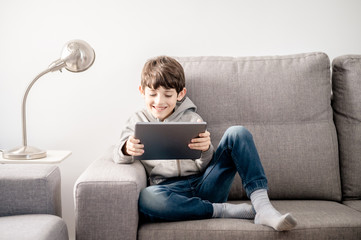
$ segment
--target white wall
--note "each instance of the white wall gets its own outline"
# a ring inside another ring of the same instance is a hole
[[[74,182],[89,164],[104,153],[108,147],[116,142],[122,125],[131,113],[142,106],[142,100],[137,91],[141,69],[146,59],[157,55],[188,56],[211,55],[234,56],[265,55],[279,55],[317,51],[327,52],[331,60],[337,56],[345,54],[361,54],[361,0],[294,0],[249,0],[245,1],[209,0],[142,0],[59,0],[0,0],[0,149],[9,149],[21,144],[21,121],[20,111],[22,95],[28,83],[54,60],[59,57],[62,46],[69,40],[78,38],[86,40],[94,47],[97,56],[95,63],[88,71],[81,73],[60,72],[50,73],[42,78],[35,84],[28,97],[28,144],[45,149],[72,150],[72,156],[59,165],[62,173],[62,192],[63,216],[66,221],[72,238],[74,238],[74,219],[73,190]]]

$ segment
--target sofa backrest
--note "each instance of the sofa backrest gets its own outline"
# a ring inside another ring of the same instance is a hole
[[[340,161],[341,169],[343,196],[345,200],[357,199],[361,199],[361,55],[345,55],[334,59],[332,64],[333,66],[332,82],[333,94],[332,106],[334,110],[334,116],[339,142]]]
[[[242,125],[249,129],[253,136],[269,182],[269,194],[271,199],[314,199],[341,200],[341,187],[339,169],[337,140],[331,105],[330,61],[327,55],[323,53],[309,53],[285,56],[253,57],[187,57],[177,58],[184,67],[186,79],[187,94],[198,107],[198,112],[208,124],[208,129],[211,133],[213,145],[216,147],[226,129],[233,125]],[[240,179],[237,174],[230,193],[229,199],[244,199],[245,195]]]

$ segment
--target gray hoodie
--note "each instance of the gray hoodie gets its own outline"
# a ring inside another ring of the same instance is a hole
[[[202,152],[201,159],[191,160],[141,160],[142,163],[149,177],[151,184],[158,184],[168,178],[187,176],[201,173],[205,170],[212,158],[213,154],[213,147],[212,144],[206,152]],[[133,163],[134,161],[132,156],[123,155],[122,148],[130,136],[134,136],[135,126],[136,122],[159,122],[159,119],[154,118],[152,114],[146,109],[140,110],[142,111],[137,112],[130,117],[123,128],[120,138],[114,149],[113,158],[114,162],[119,163]],[[173,113],[169,117],[164,120],[164,122],[197,122],[198,119],[202,119],[196,112],[197,108],[191,100],[187,96],[182,102],[178,102]]]

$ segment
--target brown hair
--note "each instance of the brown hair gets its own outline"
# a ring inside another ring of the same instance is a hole
[[[159,88],[161,86],[167,89],[174,88],[178,93],[182,91],[185,86],[185,79],[184,72],[183,68],[179,62],[173,58],[166,56],[160,56],[151,59],[146,62],[143,68],[141,78],[141,84],[142,88],[149,87],[155,89]]]

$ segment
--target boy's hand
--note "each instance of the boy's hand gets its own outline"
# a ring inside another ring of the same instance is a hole
[[[123,150],[122,148],[124,154],[132,156],[141,156],[144,152],[144,145],[142,144],[140,144],[140,140],[135,138],[134,136],[130,136],[127,141],[124,145]]]
[[[197,150],[201,150],[204,152],[208,150],[210,146],[211,143],[210,132],[206,131],[204,133],[200,133],[198,138],[196,138],[192,139],[190,144],[189,145],[188,144],[189,148]]]

